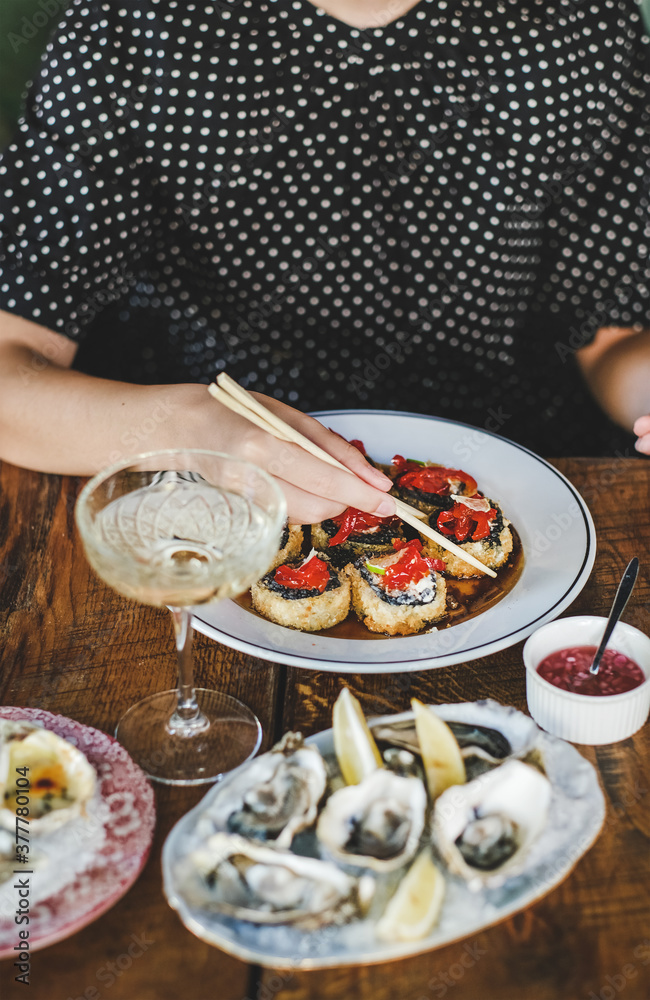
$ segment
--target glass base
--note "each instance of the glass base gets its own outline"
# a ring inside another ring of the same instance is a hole
[[[197,688],[195,692],[200,711],[208,724],[202,721],[198,726],[188,727],[187,734],[169,726],[177,705],[178,694],[176,690],[157,693],[133,705],[120,720],[116,728],[115,736],[132,758],[152,780],[171,785],[196,785],[215,781],[253,756],[261,745],[262,727],[257,717],[248,707],[233,697],[213,690]]]

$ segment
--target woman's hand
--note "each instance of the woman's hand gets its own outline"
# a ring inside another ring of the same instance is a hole
[[[143,386],[92,377],[70,369],[77,348],[69,339],[11,314],[0,314],[0,459],[37,471],[84,476],[139,453],[168,448],[202,448],[230,453],[259,465],[278,479],[287,497],[290,520],[314,524],[351,506],[386,517],[395,511],[395,501],[386,495],[391,485],[388,478],[368,464],[358,450],[314,420],[284,404],[264,396],[257,397],[283,419],[351,469],[349,474],[310,455],[298,446],[274,438],[214,400],[205,385],[191,384]]]
[[[645,455],[650,455],[650,415],[646,415],[638,418],[634,424],[633,429],[638,439],[635,443],[636,450]]]
[[[246,459],[263,468],[278,479],[287,499],[290,520],[299,523],[316,523],[338,513],[350,506],[382,516],[389,516],[395,512],[394,499],[385,495],[391,486],[391,480],[366,462],[359,450],[312,418],[283,403],[258,393],[253,394],[263,405],[346,466],[351,474],[338,469],[311,455],[295,444],[279,441],[213,399],[205,386],[185,386],[188,398],[184,413],[189,415],[187,430],[183,435],[185,445],[215,448]]]
[[[610,418],[628,430],[633,430],[639,439],[636,444],[637,451],[650,455],[650,417],[644,415],[650,413],[650,329],[639,331],[633,328],[606,327],[598,330],[592,343],[578,350],[576,357],[592,393]]]

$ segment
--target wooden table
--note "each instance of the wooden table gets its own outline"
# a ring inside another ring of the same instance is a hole
[[[607,818],[601,837],[563,884],[530,909],[469,939],[416,958],[371,966],[320,972],[274,971],[248,966],[199,941],[186,930],[163,899],[159,851],[170,828],[206,791],[156,787],[158,818],[151,858],[135,886],[109,912],[69,939],[33,954],[30,988],[14,982],[11,962],[0,963],[0,989],[5,998],[29,996],[33,1000],[100,1000],[318,1000],[434,1000],[448,995],[453,1000],[578,1000],[647,1000],[650,996],[650,725],[618,745],[579,750],[597,767],[607,801]],[[127,602],[102,584],[88,568],[73,521],[73,508],[81,481],[26,472],[7,465],[0,467],[0,679],[2,703],[48,709],[110,733],[123,711],[142,696],[175,685],[171,629],[166,612]],[[465,701],[488,697],[526,709],[521,644],[498,654],[450,668],[397,675],[353,677],[281,667],[240,654],[199,636],[196,642],[197,682],[228,691],[252,706],[264,724],[264,749],[289,728],[308,734],[329,726],[334,699],[344,682],[352,688],[368,714],[404,710],[413,696],[432,702]],[[639,458],[557,460],[554,464],[571,479],[590,505],[598,535],[598,553],[591,579],[569,612],[606,614],[624,566],[634,553],[642,558],[641,574],[625,617],[628,622],[650,633],[650,463]],[[145,947],[139,957],[126,961],[134,934]]]

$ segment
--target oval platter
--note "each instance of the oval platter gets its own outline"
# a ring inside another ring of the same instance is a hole
[[[176,824],[164,844],[162,860],[165,895],[187,928],[199,938],[244,961],[274,968],[316,969],[383,962],[423,953],[475,934],[536,902],[562,882],[599,834],[605,815],[605,806],[595,770],[574,747],[541,731],[527,715],[492,701],[436,706],[441,718],[499,729],[509,739],[514,752],[532,743],[541,754],[553,789],[547,826],[529,850],[525,871],[496,888],[472,892],[464,881],[446,872],[446,895],[439,923],[423,940],[400,943],[376,940],[373,923],[368,918],[307,932],[288,926],[261,926],[191,907],[183,898],[182,887],[175,878],[175,863],[200,844],[194,828],[199,815],[223,785],[216,785],[196,807]],[[336,768],[331,729],[309,738],[325,756],[329,769]],[[371,726],[412,717],[411,712],[369,720]],[[240,768],[225,778],[223,782],[236,782]],[[305,853],[312,853],[315,845],[303,840]]]

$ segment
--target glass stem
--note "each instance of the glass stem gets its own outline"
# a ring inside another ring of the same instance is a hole
[[[170,607],[174,626],[178,664],[178,698],[176,708],[168,723],[167,729],[176,735],[191,735],[208,728],[209,722],[200,710],[195,694],[193,674],[191,614],[186,607]]]

